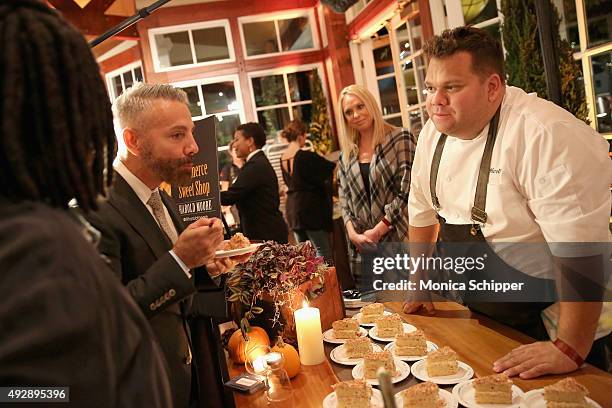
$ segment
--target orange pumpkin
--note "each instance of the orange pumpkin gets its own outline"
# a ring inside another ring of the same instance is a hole
[[[283,342],[282,337],[279,337],[277,341],[275,346],[270,350],[274,352],[278,352],[282,354],[284,358],[284,368],[290,378],[295,377],[299,372],[301,368],[300,358],[298,353],[295,348],[291,345]]]
[[[255,326],[249,326],[247,333],[248,341],[245,340],[241,330],[236,330],[230,338],[227,348],[229,355],[232,361],[238,364],[245,364],[247,351],[259,346],[270,346],[270,341],[267,334],[263,328]]]

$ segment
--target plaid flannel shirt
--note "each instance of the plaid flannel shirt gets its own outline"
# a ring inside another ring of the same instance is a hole
[[[350,219],[358,234],[374,227],[385,215],[394,227],[383,237],[382,242],[400,242],[407,238],[408,232],[408,213],[407,208],[409,193],[411,170],[416,147],[416,139],[407,129],[397,128],[390,133],[382,144],[376,146],[371,162],[369,175],[370,187],[370,199],[366,192],[356,155],[351,155],[347,166],[341,156],[338,175],[340,203],[345,226]]]

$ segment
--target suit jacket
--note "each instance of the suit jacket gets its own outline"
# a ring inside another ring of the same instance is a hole
[[[112,275],[93,246],[85,240],[81,225],[62,211],[37,203],[8,204],[0,202],[0,297],[2,301],[0,308],[0,384],[16,386],[70,386],[70,405],[77,407],[170,407],[172,402],[164,360],[147,321],[132,298]]]
[[[265,154],[260,151],[250,158],[244,165],[235,181],[228,190],[221,192],[221,205],[236,205],[239,211],[242,230],[247,238],[258,240],[272,240],[282,243],[288,243],[288,231],[287,226],[279,209],[280,204],[278,183],[276,174]]]
[[[193,279],[189,279],[183,270],[169,252],[173,245],[162,232],[154,218],[129,185],[119,174],[115,172],[115,182],[110,190],[108,199],[95,214],[87,215],[92,225],[101,231],[102,236],[99,248],[101,253],[109,259],[111,265],[147,317],[164,353],[168,367],[175,408],[188,407],[190,397],[192,376],[192,361],[189,329],[186,320],[187,309],[190,305],[191,297],[196,291]],[[180,235],[184,228],[179,216],[166,193],[161,192],[162,199]],[[198,273],[203,285],[213,288],[217,287],[204,271],[193,271],[194,275]]]

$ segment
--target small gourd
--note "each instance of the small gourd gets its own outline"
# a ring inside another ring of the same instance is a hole
[[[300,358],[298,353],[295,348],[291,345],[284,342],[281,336],[279,336],[275,345],[271,350],[273,352],[278,352],[282,354],[284,358],[284,368],[290,378],[295,377],[299,372],[301,368]]]

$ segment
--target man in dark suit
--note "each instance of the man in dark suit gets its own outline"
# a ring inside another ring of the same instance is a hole
[[[239,211],[242,229],[246,237],[257,240],[273,240],[280,243],[288,243],[288,231],[287,226],[279,209],[279,189],[276,174],[269,161],[261,149],[266,144],[266,136],[263,128],[258,123],[247,123],[239,126],[235,131],[233,145],[239,158],[243,158],[245,162],[237,178],[227,191],[221,191],[221,205],[236,205]]]
[[[190,182],[193,156],[199,151],[193,133],[194,126],[188,107],[187,95],[182,91],[165,84],[138,84],[122,94],[114,103],[113,109],[121,127],[126,149],[114,166],[116,175],[108,200],[90,220],[103,234],[100,248],[147,317],[163,351],[168,368],[174,404],[178,408],[196,405],[198,400],[196,372],[192,363],[192,347],[189,330],[186,320],[192,295],[196,292],[193,275],[198,274],[199,285],[219,290],[209,276],[221,272],[229,266],[225,263],[214,262],[214,252],[222,240],[222,225],[220,220],[203,218],[192,223],[185,230],[168,196],[157,187],[163,182],[186,185]]]

